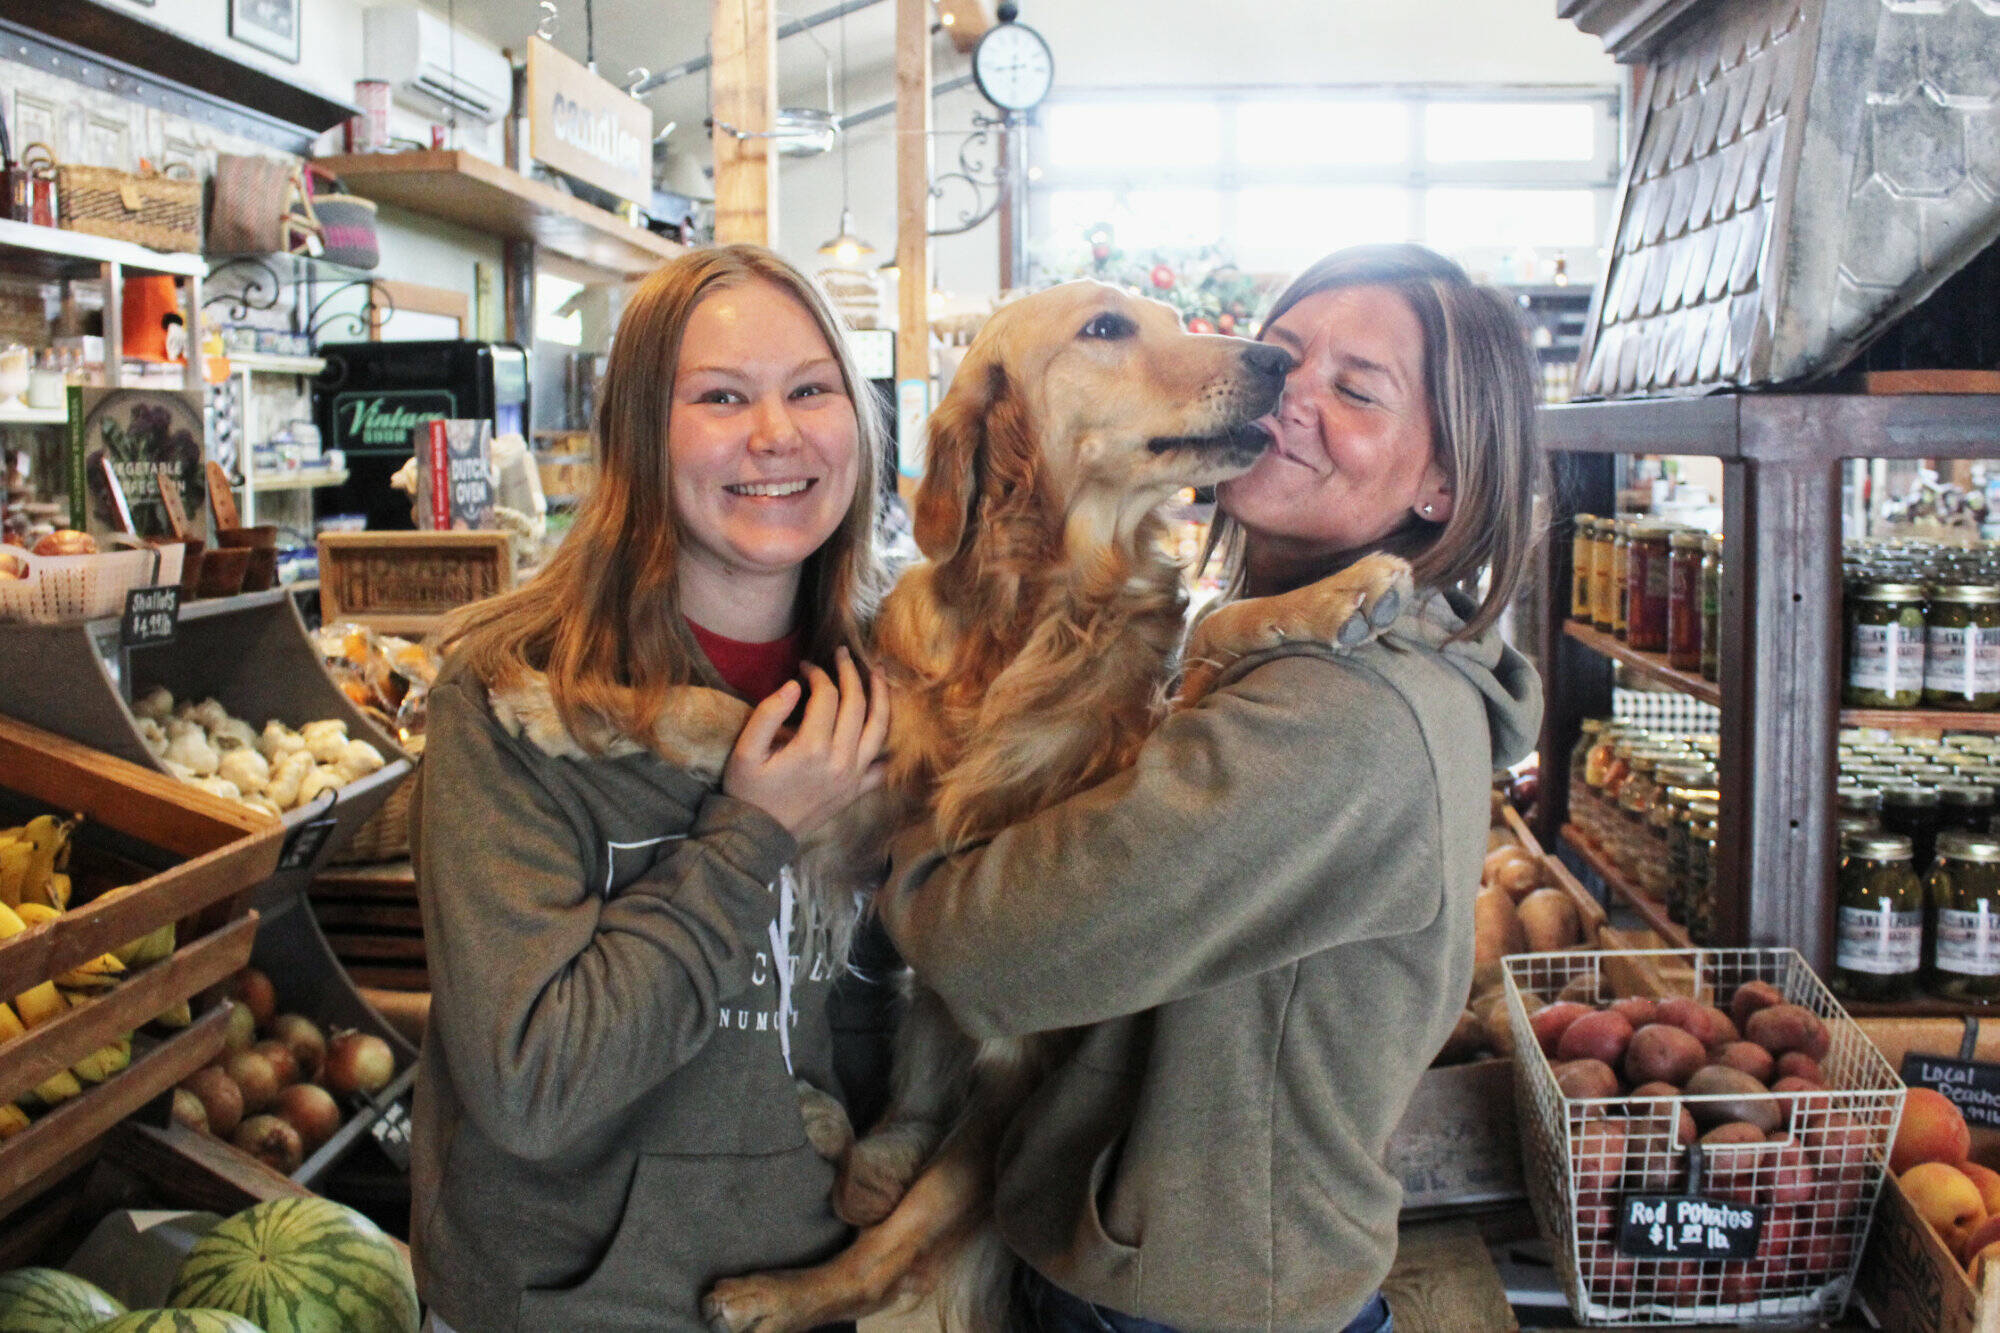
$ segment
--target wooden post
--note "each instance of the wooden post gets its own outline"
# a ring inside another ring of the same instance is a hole
[[[739,138],[722,128],[725,123],[746,134],[768,135],[776,121],[776,44],[772,0],[711,0],[713,115],[717,123],[712,135],[715,164],[716,242],[773,245],[778,231],[776,158],[769,137]]]
[[[918,471],[921,435],[928,414],[930,385],[928,232],[930,193],[929,165],[931,114],[930,0],[896,0],[897,178],[897,251],[899,307],[896,366],[900,452],[905,473]]]

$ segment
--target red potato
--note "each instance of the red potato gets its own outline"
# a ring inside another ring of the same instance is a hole
[[[1665,1122],[1663,1118],[1670,1103],[1663,1103],[1663,1099],[1678,1098],[1682,1092],[1679,1087],[1664,1082],[1652,1082],[1636,1085],[1628,1095],[1635,1102],[1633,1115],[1655,1118],[1648,1131],[1655,1136],[1656,1142],[1647,1144],[1651,1149],[1665,1142]],[[1695,1141],[1697,1130],[1693,1115],[1682,1105],[1675,1128],[1674,1146],[1683,1147]],[[1662,1099],[1652,1101],[1641,1099]]]
[[[1657,1001],[1644,997],[1627,997],[1615,1001],[1607,1007],[1612,1011],[1621,1014],[1636,1030],[1656,1020]]]
[[[1622,1067],[1627,1079],[1636,1084],[1655,1082],[1682,1084],[1706,1063],[1706,1050],[1695,1036],[1681,1028],[1661,1023],[1653,1023],[1641,1028],[1630,1037]]]
[[[1730,1041],[1717,1048],[1714,1057],[1715,1063],[1739,1070],[1761,1083],[1769,1083],[1775,1070],[1775,1060],[1766,1049],[1754,1043],[1739,1041]]]
[[[1594,1012],[1579,1018],[1567,1026],[1558,1043],[1557,1056],[1565,1060],[1589,1058],[1599,1060],[1615,1068],[1621,1064],[1628,1044],[1633,1034],[1632,1026],[1623,1016],[1607,1010]]]
[[[1739,1030],[1746,1027],[1749,1016],[1757,1010],[1784,1003],[1783,995],[1776,987],[1767,981],[1753,980],[1739,986],[1731,999],[1730,1012]]]
[[[1709,1016],[1711,1029],[1715,1034],[1710,1043],[1711,1047],[1716,1047],[1740,1040],[1741,1036],[1738,1026],[1726,1012],[1715,1006],[1703,1006]]]
[[[1767,1134],[1778,1128],[1782,1118],[1777,1103],[1763,1084],[1738,1070],[1720,1065],[1706,1065],[1687,1081],[1685,1092],[1692,1099],[1688,1104],[1698,1124],[1707,1129],[1731,1122],[1750,1122]]]
[[[1706,1047],[1716,1045],[1721,1035],[1713,1020],[1714,1010],[1690,998],[1677,997],[1659,1002],[1653,1021],[1681,1028],[1695,1037]]]
[[[1801,1051],[1817,1061],[1824,1060],[1830,1050],[1831,1038],[1825,1023],[1814,1013],[1798,1005],[1780,1004],[1761,1009],[1751,1015],[1745,1030],[1748,1039],[1766,1048],[1776,1057],[1794,1051]]]
[[[1625,1173],[1628,1136],[1623,1123],[1607,1118],[1588,1120],[1578,1133],[1573,1149],[1574,1180],[1579,1202],[1598,1203],[1610,1202],[1610,1195],[1619,1189]]]
[[[1775,1073],[1779,1078],[1792,1077],[1807,1079],[1823,1086],[1828,1083],[1819,1061],[1801,1051],[1789,1051],[1776,1058]]]
[[[1565,1097],[1575,1100],[1594,1100],[1615,1097],[1619,1091],[1619,1081],[1611,1067],[1599,1060],[1585,1058],[1567,1061],[1555,1066],[1557,1087]]]
[[[1531,1016],[1531,1027],[1544,1053],[1552,1059],[1556,1058],[1557,1050],[1562,1035],[1573,1022],[1595,1011],[1586,1005],[1570,1001],[1560,1001],[1542,1008]]]

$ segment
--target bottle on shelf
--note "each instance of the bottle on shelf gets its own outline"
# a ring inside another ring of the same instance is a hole
[[[1922,702],[1926,706],[1972,711],[1987,711],[2000,707],[2000,586],[1955,583],[1932,586],[1929,590]]]
[[[1926,637],[1925,590],[1921,584],[1877,581],[1858,584],[1847,597],[1848,653],[1843,702],[1852,707],[1898,709],[1914,708],[1922,702]]]
[[[1705,681],[1719,682],[1720,626],[1720,611],[1723,562],[1723,535],[1717,534],[1704,539],[1701,572],[1701,618],[1700,673]]]
[[[1595,557],[1597,530],[1599,519],[1593,515],[1580,514],[1576,516],[1572,548],[1572,587],[1570,617],[1588,624],[1592,619],[1591,604],[1591,581]]]
[[[1916,990],[1923,964],[1924,924],[1924,888],[1911,865],[1911,839],[1899,833],[1862,833],[1848,837],[1839,871],[1834,989],[1843,996],[1864,1001],[1893,1001],[1909,998]]]
[[[1627,540],[1626,629],[1625,638],[1630,647],[1638,651],[1664,653],[1668,647],[1670,600],[1670,541],[1677,528],[1672,524],[1642,518],[1629,524]]]
[[[1669,542],[1667,640],[1666,649],[1670,666],[1679,671],[1700,672],[1703,660],[1702,568],[1706,535],[1698,531],[1682,529],[1672,533]]]
[[[2000,998],[2000,840],[1986,834],[1955,831],[1939,835],[1936,858],[1926,880],[1926,898],[1933,914],[1930,986],[1937,995],[1955,1000],[1984,1002]]]

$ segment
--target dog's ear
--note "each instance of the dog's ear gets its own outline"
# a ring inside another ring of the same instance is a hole
[[[1006,372],[995,362],[982,373],[972,366],[962,366],[943,402],[929,420],[925,470],[916,492],[913,531],[917,546],[928,559],[942,563],[959,550],[972,524],[978,484],[979,458],[985,443],[987,408],[1006,391]]]

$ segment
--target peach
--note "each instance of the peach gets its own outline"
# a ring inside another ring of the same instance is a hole
[[[1972,1259],[1989,1246],[2000,1245],[2000,1217],[1990,1215],[1970,1231],[1958,1251],[1958,1256],[1968,1269],[1972,1266]]]
[[[1911,1088],[1907,1094],[1904,1110],[1891,1153],[1890,1168],[1898,1176],[1919,1163],[1958,1163],[1966,1160],[1970,1151],[1970,1134],[1962,1113],[1947,1097],[1929,1088]]]
[[[1936,1232],[1954,1254],[1959,1253],[1973,1232],[1986,1218],[1985,1207],[1977,1186],[1955,1166],[1945,1162],[1925,1161],[1914,1165],[1898,1176],[1899,1183],[1915,1210]]]
[[[2000,1217],[2000,1173],[1974,1162],[1966,1161],[1957,1164],[1960,1171],[1967,1175],[1979,1188],[1989,1216]],[[1999,1234],[1993,1239],[2000,1239]]]

